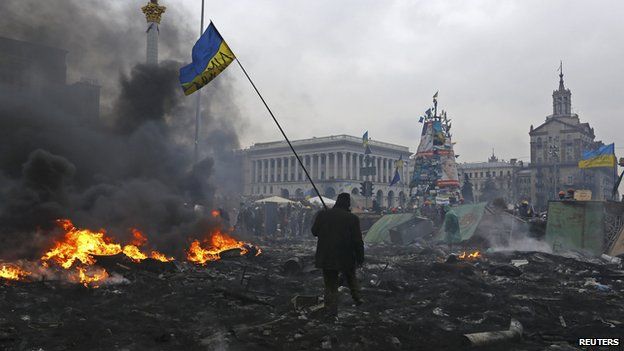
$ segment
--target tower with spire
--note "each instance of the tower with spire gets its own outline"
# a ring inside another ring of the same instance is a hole
[[[531,200],[537,208],[546,208],[549,200],[557,199],[559,191],[570,189],[577,189],[592,190],[592,200],[604,200],[611,199],[614,182],[615,167],[605,167],[588,170],[578,168],[578,163],[585,151],[594,150],[606,143],[596,139],[595,130],[586,122],[581,122],[579,115],[571,111],[571,91],[565,87],[562,63],[560,61],[559,74],[559,88],[552,93],[553,105],[552,114],[546,116],[545,122],[529,131],[531,154],[530,168],[532,175]]]
[[[565,88],[564,83],[564,76],[562,66],[562,62],[560,62],[560,66],[559,70],[560,72],[559,77],[560,77],[558,90],[553,91],[552,98],[553,96],[553,116],[557,117],[562,116],[571,116],[571,94],[570,90]]]
[[[157,65],[158,63],[158,46],[159,26],[162,15],[165,11],[166,7],[158,5],[158,0],[149,0],[151,1],[141,8],[145,16],[147,24],[147,31],[146,29],[147,37],[146,60],[146,64]]]

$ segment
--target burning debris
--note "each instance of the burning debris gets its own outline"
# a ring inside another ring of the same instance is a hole
[[[249,254],[257,256],[261,253],[261,249],[251,244],[239,241],[224,233],[219,230],[216,230],[206,239],[202,243],[198,240],[193,241],[187,253],[187,259],[192,262],[199,264],[204,265],[208,262],[212,261],[221,260],[221,253],[231,250],[239,250],[241,256]]]
[[[87,287],[97,288],[107,281],[110,276],[105,267],[94,267],[99,260],[106,261],[106,257],[117,257],[121,255],[131,262],[138,264],[150,259],[163,263],[173,262],[175,258],[155,250],[149,250],[149,254],[142,250],[148,243],[147,237],[139,230],[135,228],[131,229],[133,239],[130,244],[123,245],[116,243],[112,237],[108,236],[104,228],[97,231],[78,228],[68,219],[58,219],[57,224],[63,231],[62,238],[56,241],[52,247],[41,256],[41,268],[45,270],[54,269],[58,267],[70,273],[67,280],[79,283]],[[216,229],[204,243],[204,248],[199,240],[193,240],[186,258],[191,262],[203,265],[210,261],[220,260],[223,252],[238,249],[241,256],[249,254],[257,256],[261,253],[260,249],[252,244],[239,241]],[[0,271],[0,278],[11,280],[23,280],[33,275],[29,270],[14,264],[2,264]]]
[[[21,280],[30,275],[30,272],[25,271],[19,267],[13,265],[7,264],[2,264],[0,267],[0,278],[6,279],[9,280]]]
[[[419,244],[369,247],[364,266],[359,274],[366,303],[358,307],[352,306],[346,291],[342,287],[338,320],[332,324],[322,320],[322,276],[313,266],[313,243],[262,242],[272,250],[252,260],[224,259],[213,261],[208,267],[189,260],[177,261],[175,270],[143,271],[139,269],[149,258],[139,263],[124,264],[115,271],[98,267],[106,258],[121,257],[132,263],[122,252],[112,256],[95,256],[96,265],[81,265],[74,282],[99,289],[77,289],[60,279],[34,283],[13,281],[0,285],[0,299],[13,306],[10,313],[2,313],[3,323],[0,327],[0,348],[55,349],[71,341],[76,349],[110,350],[123,343],[136,349],[260,349],[317,350],[328,344],[334,349],[390,350],[395,349],[466,350],[482,345],[488,349],[531,350],[556,350],[574,347],[577,339],[590,335],[607,338],[619,337],[624,331],[622,290],[624,274],[620,265],[581,256],[567,257],[538,252],[487,252],[487,260],[464,260],[457,263],[440,262],[448,254],[445,245],[423,246]],[[517,276],[490,274],[491,269],[520,260],[529,262],[518,267],[522,274]],[[294,256],[304,269],[290,275],[284,263],[290,261]],[[110,285],[120,271],[127,284]],[[197,242],[206,249],[212,245],[209,240]],[[98,345],[93,343],[93,335],[98,336]],[[576,308],[590,305],[592,310]]]
[[[458,255],[459,260],[460,259],[463,260],[472,260],[481,259],[482,257],[481,253],[479,251],[475,251],[471,253],[466,253],[465,251]]]

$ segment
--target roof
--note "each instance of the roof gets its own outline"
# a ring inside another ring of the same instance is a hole
[[[510,168],[519,167],[518,164],[514,165],[508,162],[502,162],[498,161],[500,162],[488,162],[466,163],[461,163],[457,164],[457,168],[460,169],[475,169],[496,168]]]
[[[295,140],[291,140],[291,144],[294,146],[304,146],[322,143],[349,143],[356,144],[360,146],[362,145],[362,139],[363,138],[344,134],[336,135],[321,137],[316,137],[305,139]],[[288,148],[288,144],[283,139],[278,141],[275,141],[256,143],[245,150],[249,151],[254,151],[284,148]],[[372,148],[376,147],[380,148],[391,149],[406,154],[410,154],[408,146],[404,146],[370,139],[369,144]]]
[[[572,124],[567,122],[556,116],[549,116],[546,121],[539,126],[530,131],[528,135],[532,135],[536,132],[543,128],[547,125],[553,122],[557,122],[573,129],[575,129],[580,132],[594,136],[593,130],[587,122],[576,124]]]

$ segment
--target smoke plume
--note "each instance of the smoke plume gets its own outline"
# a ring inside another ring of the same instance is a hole
[[[194,99],[185,98],[177,82],[178,69],[189,54],[194,38],[188,28],[162,24],[160,46],[161,58],[170,58],[156,67],[143,64],[145,48],[145,23],[137,2],[118,4],[103,2],[68,0],[49,2],[29,0],[13,0],[0,2],[0,10],[6,19],[0,25],[0,36],[68,49],[69,77],[91,76],[98,79],[102,87],[102,113],[99,121],[86,121],[59,108],[54,100],[34,98],[26,93],[0,94],[0,258],[36,257],[51,238],[48,233],[56,218],[71,218],[77,225],[93,228],[106,228],[111,235],[123,241],[131,228],[137,228],[145,232],[156,247],[178,248],[178,255],[189,237],[201,237],[214,222],[194,210],[194,205],[213,206],[217,183],[220,191],[234,191],[240,188],[235,182],[242,172],[231,150],[238,148],[238,128],[244,124],[232,99],[233,90],[224,74],[205,89],[199,162],[193,163]],[[185,23],[174,20],[181,15],[172,7],[167,10],[163,23]],[[49,82],[37,82],[37,89],[50,89]],[[12,87],[0,82],[0,92],[11,91]]]

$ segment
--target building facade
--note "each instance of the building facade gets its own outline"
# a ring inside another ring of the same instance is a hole
[[[605,145],[600,141],[596,141],[594,131],[588,123],[581,123],[578,114],[572,113],[571,102],[571,91],[564,86],[563,73],[560,74],[559,88],[553,92],[553,114],[546,117],[546,121],[536,128],[529,127],[532,179],[531,198],[538,207],[544,208],[550,199],[556,199],[559,191],[565,191],[570,188],[576,190],[583,189],[592,190],[592,200],[605,200],[610,199],[617,167],[609,167],[586,169],[578,169],[578,163],[584,151],[595,149],[600,146]]]
[[[364,177],[359,170],[364,166],[364,151],[361,138],[347,135],[338,135],[292,141],[293,146],[300,156],[302,161],[322,195],[334,199],[338,193],[345,192],[351,193],[360,208],[364,206],[363,198],[360,194],[360,183],[367,179],[373,182],[374,196],[381,205],[389,207],[403,206],[406,202],[409,194],[409,161],[410,152],[408,147],[378,141],[370,140],[369,144],[372,151],[372,164],[376,169],[376,175]],[[275,142],[257,143],[241,151],[243,168],[244,195],[258,197],[276,195],[293,199],[302,199],[308,196],[317,196],[285,140]],[[396,163],[402,156],[404,164],[400,172],[401,181],[393,186],[389,185],[395,173]]]
[[[100,88],[95,82],[85,79],[72,84],[67,84],[67,66],[66,61],[67,51],[34,43],[0,37],[0,94],[9,101],[16,104],[34,106],[39,108],[62,113],[71,118],[75,118],[76,123],[99,123],[100,105]]]
[[[457,165],[461,185],[463,188],[466,176],[473,185],[473,196],[475,202],[483,201],[483,193],[487,181],[492,180],[496,189],[497,196],[502,198],[509,203],[514,203],[521,199],[526,191],[525,183],[526,179],[525,175],[528,168],[524,166],[523,162],[512,158],[510,161],[500,160],[493,154],[487,162],[463,163]]]

